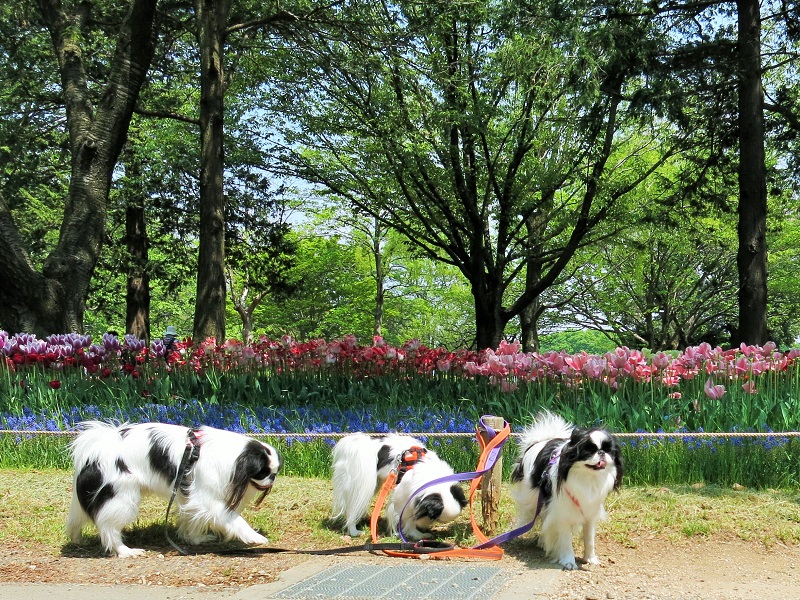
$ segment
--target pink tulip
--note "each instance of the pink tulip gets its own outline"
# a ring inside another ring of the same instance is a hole
[[[726,391],[725,387],[722,385],[714,385],[710,377],[708,379],[704,387],[704,391],[709,398],[717,400],[722,398]]]
[[[755,384],[752,380],[742,385],[742,387],[743,391],[750,394],[755,394],[759,391],[755,388]]]
[[[511,355],[515,354],[519,352],[521,348],[521,343],[517,342],[509,343],[504,340],[502,340],[497,351],[497,355]]]

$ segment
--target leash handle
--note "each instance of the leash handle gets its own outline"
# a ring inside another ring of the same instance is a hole
[[[376,503],[370,518],[370,526],[371,538],[374,545],[378,540],[377,529],[378,523],[381,511],[388,495],[394,486],[398,476],[398,468],[397,464],[389,473],[382,487],[376,500]]]

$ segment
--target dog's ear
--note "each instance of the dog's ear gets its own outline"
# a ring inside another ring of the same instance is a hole
[[[427,518],[433,521],[437,520],[441,515],[444,509],[444,503],[442,497],[439,493],[433,493],[423,497],[417,501],[414,511],[414,515],[415,519]]]
[[[231,512],[236,510],[243,498],[251,480],[262,480],[275,475],[276,471],[271,464],[271,453],[267,447],[255,440],[251,440],[245,446],[235,462],[233,472],[230,480],[226,503]]]
[[[615,490],[621,486],[624,469],[624,460],[622,455],[621,448],[616,438],[612,434],[611,439],[611,455],[616,467],[616,474],[614,486]]]
[[[579,442],[581,438],[585,436],[585,430],[579,427],[574,427],[572,431],[571,436],[570,443],[575,444]]]
[[[452,495],[454,499],[458,502],[462,509],[467,506],[468,502],[464,491],[460,484],[454,483],[450,489]]]

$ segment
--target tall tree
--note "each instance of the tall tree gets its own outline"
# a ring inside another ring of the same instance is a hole
[[[149,242],[145,212],[146,199],[144,190],[141,184],[141,164],[138,156],[132,155],[125,160],[125,171],[133,183],[128,189],[132,192],[125,200],[125,239],[129,260],[127,271],[125,328],[126,333],[134,335],[138,338],[150,342],[150,303]]]
[[[0,196],[0,324],[9,331],[27,331],[42,335],[67,331],[82,331],[86,295],[102,245],[112,173],[125,140],[133,109],[152,57],[156,0],[131,0],[120,17],[114,9],[109,16],[119,23],[114,50],[107,61],[103,84],[97,90],[92,82],[98,64],[86,46],[86,39],[92,39],[92,29],[100,19],[91,15],[92,5],[83,4],[64,6],[60,0],[38,0],[41,22],[49,32],[59,71],[71,160],[70,183],[58,240],[39,270],[35,268],[15,222],[6,199]]]
[[[767,178],[765,158],[764,96],[762,85],[761,28],[760,0],[737,0],[738,28],[738,71],[739,117],[738,121],[739,139],[739,166],[738,243],[737,262],[739,277],[739,325],[737,342],[760,345],[768,341],[767,318],[767,242],[766,235],[767,213]]]
[[[225,222],[224,215],[225,203],[223,183],[224,163],[223,123],[225,86],[224,49],[225,32],[230,4],[229,0],[196,0],[195,5],[200,63],[200,199],[200,222],[197,291],[194,324],[194,337],[200,341],[212,336],[221,342],[225,340],[225,314],[226,296],[224,262],[225,252]]]
[[[286,25],[311,20],[318,9],[301,0],[293,13],[279,2],[265,8],[261,3],[252,4],[248,2],[235,3],[230,0],[195,0],[196,29],[200,58],[200,128],[201,132],[200,169],[200,222],[197,291],[194,326],[194,336],[198,339],[213,338],[224,340],[226,327],[225,225],[224,156],[224,136],[225,95],[234,73],[226,70],[226,50],[232,34],[236,32],[246,47],[253,33],[278,30]]]
[[[769,173],[766,158],[767,133],[765,107],[773,113],[772,133],[779,139],[789,130],[798,129],[797,111],[792,105],[791,81],[796,78],[797,44],[797,4],[768,0],[762,3],[751,0],[719,0],[698,3],[667,0],[653,7],[656,15],[668,15],[661,27],[679,31],[681,35],[675,36],[668,68],[686,78],[674,98],[696,97],[688,103],[697,107],[698,98],[705,99],[704,124],[694,120],[688,126],[706,133],[710,146],[715,145],[717,150],[710,152],[702,173],[710,173],[726,162],[725,155],[729,153],[738,158],[738,238],[737,265],[739,280],[737,332],[731,341],[762,344],[768,339],[767,321],[767,182]],[[765,105],[764,77],[770,77],[774,102]],[[770,54],[761,55],[762,36],[766,32]],[[768,26],[762,30],[762,18],[768,20]]]
[[[496,347],[508,322],[522,313],[558,277],[597,224],[613,214],[615,201],[646,180],[654,165],[639,160],[645,148],[626,145],[624,122],[632,116],[630,99],[643,87],[641,73],[650,50],[642,40],[658,41],[648,18],[611,19],[607,10],[577,1],[568,3],[535,2],[522,14],[516,2],[401,2],[377,5],[373,2],[355,2],[342,9],[344,21],[361,24],[337,39],[335,30],[286,50],[284,94],[269,93],[290,120],[283,130],[289,152],[283,157],[293,174],[320,185],[403,234],[420,252],[458,267],[471,285],[475,308],[476,346]],[[508,297],[510,285],[537,254],[543,270],[520,295]],[[534,213],[547,225],[536,244],[531,244],[525,225]],[[665,159],[671,154],[671,140],[665,139],[660,153]]]

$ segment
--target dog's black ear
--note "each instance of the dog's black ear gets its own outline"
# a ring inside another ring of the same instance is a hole
[[[414,513],[415,519],[425,518],[426,517],[433,521],[437,520],[441,515],[444,509],[444,503],[440,493],[432,493],[418,500],[415,507]]]
[[[254,440],[250,440],[236,460],[233,473],[229,486],[226,503],[230,510],[235,511],[241,502],[249,485],[252,480],[262,480],[274,474],[274,470],[270,467],[270,452],[264,445]]]
[[[612,447],[611,452],[612,459],[613,459],[616,466],[616,474],[614,486],[615,490],[621,486],[624,469],[624,461],[620,447],[617,440],[614,436],[611,436]]]
[[[523,461],[520,457],[515,463],[512,472],[510,476],[510,482],[515,483],[521,481],[524,475],[524,470]]]
[[[571,436],[570,443],[575,444],[579,442],[585,435],[586,431],[579,427],[574,427],[572,431]]]
[[[467,498],[461,485],[455,483],[451,486],[450,490],[453,497],[459,504],[462,509],[468,504]]]

